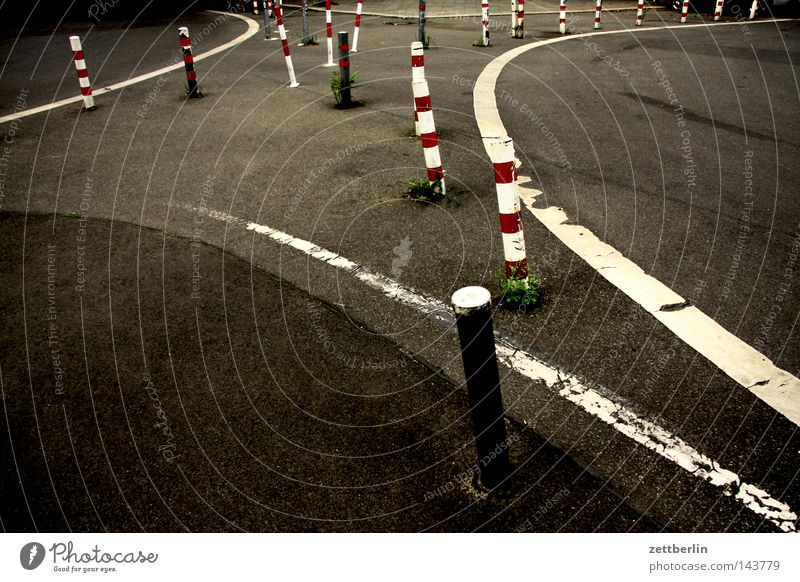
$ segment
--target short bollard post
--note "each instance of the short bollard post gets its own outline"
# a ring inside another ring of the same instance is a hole
[[[524,38],[524,0],[517,0],[517,6],[516,27],[514,33],[514,37],[520,39]]]
[[[471,416],[479,460],[480,478],[483,485],[489,488],[497,488],[510,474],[510,467],[507,436],[504,420],[504,411],[496,353],[491,313],[491,296],[487,289],[477,286],[458,289],[452,296],[468,393]]]
[[[752,0],[752,2],[750,10],[749,19],[753,20],[755,16],[758,9],[759,1],[757,0]]]
[[[90,83],[89,76],[85,61],[85,58],[80,39],[78,36],[71,36],[69,38],[80,87],[83,98],[85,109],[90,110],[94,109],[95,105]]]
[[[341,81],[340,91],[341,107],[346,108],[351,107],[350,66],[349,55],[348,34],[345,30],[338,33],[339,45],[339,61],[338,59],[340,79]]]
[[[637,6],[636,21],[636,26],[641,26],[642,24],[644,13],[644,0],[638,0]]]
[[[187,98],[197,98],[202,97],[196,79],[196,72],[194,68],[190,37],[188,27],[179,27],[179,35],[181,47],[187,79],[188,89]]]
[[[600,29],[601,25],[602,0],[596,0],[595,13],[594,25],[594,29]]]
[[[682,23],[686,23],[688,18],[689,4],[689,0],[683,0],[682,5],[680,22]]]
[[[258,0],[253,0],[252,5],[253,3],[253,13],[254,15],[258,15],[259,14],[258,7]]]
[[[418,29],[418,41],[422,43],[425,48],[429,47],[428,46],[428,42],[426,38],[425,28],[426,22],[426,0],[419,0],[419,6]]]
[[[560,0],[559,9],[559,30],[560,34],[566,34],[566,14],[567,0]]]

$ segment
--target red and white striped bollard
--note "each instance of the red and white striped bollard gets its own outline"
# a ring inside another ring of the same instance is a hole
[[[71,36],[69,38],[74,61],[84,103],[84,107],[88,110],[94,109],[95,105],[92,93],[90,80],[88,74],[88,70],[86,66],[84,54],[79,36]]]
[[[636,26],[641,26],[642,24],[644,13],[644,0],[638,0],[636,18]]]
[[[481,20],[482,30],[481,43],[483,47],[489,46],[490,41],[489,24],[489,5],[488,0],[482,0],[481,9]]]
[[[516,18],[517,25],[515,31],[515,37],[520,39],[524,38],[524,0],[517,0],[517,20]]]
[[[349,52],[357,52],[361,18],[363,6],[363,0],[358,0],[356,11],[356,16],[354,28],[353,40],[352,47]]]
[[[258,5],[258,0],[253,0],[253,13],[254,15],[258,15],[259,14]]]
[[[283,20],[282,7],[281,3],[276,2],[274,6],[274,11],[276,18],[280,40],[281,40],[290,81],[289,87],[295,88],[299,86],[295,76],[290,51]]]
[[[421,132],[422,144],[427,169],[428,181],[433,182],[440,182],[443,195],[445,191],[444,174],[438,144],[428,85],[426,80],[412,82],[412,88]]]
[[[686,23],[688,18],[689,0],[683,0],[681,14],[680,22],[682,23]]]
[[[327,53],[327,63],[323,66],[329,67],[336,66],[333,60],[333,46],[332,27],[332,23],[331,0],[326,0],[326,19]]]
[[[721,17],[723,9],[724,4],[724,0],[717,0],[715,7],[714,17],[714,21],[718,21]]]
[[[517,28],[517,0],[511,0],[511,37],[515,36],[516,26]]]
[[[424,60],[424,46],[422,42],[416,41],[411,43],[412,83],[426,80],[425,79]],[[420,125],[415,101],[414,110],[415,135],[420,136],[421,134]]]
[[[601,19],[602,4],[602,0],[596,0],[595,12],[594,25],[594,29],[600,29]]]
[[[186,72],[188,88],[188,98],[198,98],[202,96],[197,83],[196,76],[196,72],[194,68],[192,51],[188,27],[179,27],[179,38]]]
[[[499,138],[485,138],[485,145],[493,165],[498,203],[504,252],[506,276],[523,279],[528,277],[528,270],[524,237],[522,227],[521,210],[517,182],[517,175],[515,153],[512,139],[508,136]]]
[[[559,31],[562,35],[566,33],[566,8],[567,0],[560,0],[559,11]]]

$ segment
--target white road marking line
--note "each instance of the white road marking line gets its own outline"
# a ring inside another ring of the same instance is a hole
[[[558,208],[537,209],[533,206],[536,196],[542,192],[529,187],[520,186],[520,197],[534,216],[574,252],[611,283],[639,304],[678,337],[738,383],[795,424],[800,426],[800,380],[789,372],[779,368],[768,358],[724,328],[655,278],[649,275],[611,246],[601,241],[585,227],[564,224],[568,217]],[[640,28],[579,34],[529,43],[500,55],[488,64],[476,81],[474,92],[474,110],[479,129],[485,145],[488,138],[504,137],[508,135],[500,117],[495,98],[496,82],[505,65],[521,54],[545,45],[583,37],[616,34],[637,34],[650,31],[736,25],[740,22],[727,22]],[[796,19],[772,19],[770,20],[747,21],[748,25],[792,21]],[[520,184],[531,180],[527,177],[520,177]],[[678,309],[665,310],[670,305]]]
[[[247,23],[248,29],[241,35],[221,45],[201,54],[194,56],[194,62],[200,61],[230,48],[248,39],[258,32],[259,24],[255,21],[235,13],[223,12],[211,10],[207,12],[235,17]],[[166,73],[184,68],[184,64],[182,60],[175,64],[101,88],[93,89],[93,96],[96,97],[161,75]],[[0,117],[0,124],[16,120],[82,101],[84,96],[79,95],[32,108],[12,114]]]
[[[775,499],[763,489],[742,481],[736,473],[725,469],[678,437],[580,382],[576,377],[563,373],[532,355],[514,346],[510,340],[496,337],[496,349],[499,362],[531,380],[542,381],[553,391],[626,436],[685,470],[691,475],[722,489],[723,495],[732,496],[749,510],[772,523],[785,532],[794,532],[798,517],[787,504]],[[267,226],[243,220],[226,213],[212,210],[207,212],[207,216],[267,237],[278,243],[298,250],[308,256],[329,264],[351,275],[389,298],[400,302],[452,327],[454,320],[452,308],[436,298],[430,297],[379,273],[375,273],[340,255],[307,241]],[[183,207],[196,213],[196,208]]]

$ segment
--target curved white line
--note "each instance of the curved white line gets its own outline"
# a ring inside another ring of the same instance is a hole
[[[239,44],[251,37],[259,31],[259,25],[257,21],[232,12],[208,11],[215,14],[228,15],[238,18],[248,24],[248,29],[239,36],[221,45],[194,57],[195,62],[199,61],[219,53]],[[101,88],[91,91],[95,97],[141,82],[184,67],[183,61]],[[82,101],[83,95],[75,96],[1,117],[0,124],[23,118]]]
[[[647,274],[637,265],[584,227],[567,223],[567,215],[559,208],[540,209],[534,206],[535,198],[542,193],[528,185],[519,185],[520,197],[534,216],[569,248],[612,284],[641,306],[679,338],[711,362],[727,375],[796,425],[800,425],[800,379],[775,365],[771,360],[727,330],[658,280]],[[513,49],[497,57],[486,66],[477,79],[473,93],[475,116],[486,151],[491,156],[487,140],[509,136],[500,116],[495,97],[496,82],[504,67],[517,56],[541,46],[583,37],[616,34],[630,34],[671,29],[704,28],[718,26],[741,25],[738,22],[675,25],[585,33],[533,42]],[[747,25],[793,21],[797,19],[747,20]],[[519,184],[531,184],[531,178],[520,176]],[[668,305],[686,307],[664,310]]]

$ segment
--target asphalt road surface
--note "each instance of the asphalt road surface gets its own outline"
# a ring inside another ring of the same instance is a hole
[[[474,119],[472,86],[491,59],[521,44],[496,31],[493,47],[476,49],[477,20],[430,21],[426,67],[452,202],[425,206],[402,197],[408,181],[425,175],[421,146],[412,136],[409,48],[417,27],[399,19],[365,18],[353,67],[359,71],[358,107],[344,112],[333,107],[324,45],[291,48],[301,87],[290,91],[280,45],[259,35],[196,64],[204,99],[185,101],[182,70],[104,95],[92,113],[71,104],[0,126],[9,142],[2,197],[5,256],[3,309],[11,328],[1,360],[7,422],[4,460],[22,450],[37,461],[7,480],[15,503],[2,518],[6,529],[77,529],[419,530],[423,529],[765,531],[793,529],[798,505],[797,427],[690,348],[577,257],[529,214],[524,217],[528,252],[543,282],[544,304],[526,314],[498,308],[494,327],[522,350],[561,372],[557,380],[531,379],[520,366],[500,367],[511,432],[526,434],[514,455],[524,468],[507,498],[482,497],[467,487],[444,492],[434,505],[411,502],[469,467],[470,443],[457,338],[447,322],[413,306],[421,294],[445,304],[461,285],[485,284],[496,296],[502,255],[492,172]],[[605,36],[598,43],[630,73],[624,78],[577,39],[528,52],[502,73],[497,89],[500,115],[549,205],[556,205],[751,344],[760,327],[797,231],[796,188],[796,23],[696,29]],[[52,360],[46,352],[47,248],[58,238],[59,302],[71,370],[67,394],[55,394]],[[785,370],[797,373],[797,286],[790,285],[763,350]],[[160,437],[148,427],[145,370],[162,398],[184,460],[171,464],[158,457]],[[650,58],[658,59],[685,112],[697,185],[687,189],[682,137]],[[731,292],[721,297],[736,249],[748,159],[754,175],[753,209]],[[598,410],[565,397],[563,381],[573,375],[629,422],[606,422]],[[130,54],[144,48],[128,38],[112,49],[98,41],[96,56],[124,77],[133,73]],[[536,110],[566,153],[562,160],[522,108],[503,105],[504,90]],[[28,57],[3,76],[6,94],[16,99],[32,66]],[[305,240],[363,267],[362,274],[316,258]],[[216,46],[244,32],[245,25],[233,17],[207,38]],[[554,37],[553,15],[525,19],[531,37]],[[364,273],[380,273],[406,286],[395,294],[364,283]],[[352,369],[355,360],[409,364],[371,376]],[[60,79],[25,96],[32,105],[51,99]],[[83,221],[92,241],[84,259],[73,233]],[[757,489],[771,494],[780,516],[750,500]],[[607,31],[633,25],[629,14],[604,20]],[[385,409],[350,394],[389,395]],[[160,40],[143,62],[164,66]],[[326,337],[342,358],[329,358],[319,331],[322,316]],[[311,29],[322,40],[325,16],[315,13]],[[86,263],[86,289],[77,291],[79,259]],[[655,13],[650,24],[677,22],[673,13]],[[47,509],[37,515],[24,501],[29,493]],[[296,15],[286,19],[294,41],[301,28]],[[103,497],[76,467],[92,470]],[[63,437],[73,421],[86,440]],[[589,31],[591,18],[581,14],[574,31]],[[713,469],[707,475],[691,463],[703,457]],[[352,27],[352,17],[340,16],[334,30]],[[94,389],[106,407],[91,409]],[[414,450],[383,458],[393,447]],[[143,30],[141,38],[159,38],[157,30]],[[407,428],[373,429],[395,421]],[[192,243],[204,250],[193,264]],[[646,440],[657,433],[669,446]],[[332,450],[347,461],[328,460]]]

